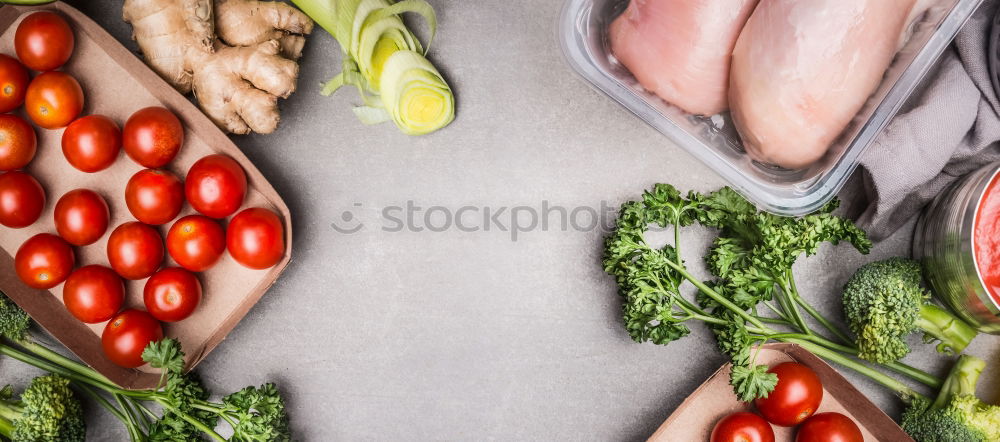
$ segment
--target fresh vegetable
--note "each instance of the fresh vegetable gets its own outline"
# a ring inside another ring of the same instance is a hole
[[[951,355],[961,353],[977,334],[976,330],[969,324],[942,308],[930,303],[930,295],[922,286],[922,274],[919,262],[902,258],[892,258],[870,263],[859,268],[845,286],[843,296],[845,317],[856,338],[860,357],[871,361],[884,363],[899,360],[911,351],[906,338],[911,332],[922,331],[925,342],[939,341],[937,351]]]
[[[62,376],[51,374],[34,378],[28,388],[15,400],[13,396],[13,389],[9,384],[0,390],[0,436],[9,439],[13,442],[55,441],[66,442],[85,442],[86,427],[82,406],[69,386],[70,381]]]
[[[102,334],[101,341],[105,355],[115,364],[128,368],[135,368],[145,364],[142,355],[145,348],[152,342],[163,339],[163,331],[160,322],[147,312],[134,309],[127,309],[116,315],[108,322]]]
[[[984,404],[976,396],[976,385],[986,363],[980,359],[967,355],[962,355],[954,365],[936,398],[932,400],[922,397],[916,397],[904,413],[901,425],[906,432],[919,442],[944,441],[964,441],[983,442],[1000,440],[1000,406]]]
[[[49,289],[63,282],[69,275],[75,265],[75,257],[72,249],[69,244],[59,237],[48,233],[40,233],[30,238],[23,243],[15,254],[15,271],[23,282],[30,287],[38,289]]]
[[[154,273],[160,266],[164,257],[163,242],[158,232],[148,225],[138,222],[128,222],[120,225],[110,235],[107,245],[107,253],[111,267],[120,275],[126,279],[135,280],[146,278]]]
[[[90,173],[98,172],[109,167],[117,160],[122,142],[122,134],[116,123],[109,118],[102,115],[89,115],[73,121],[64,131],[61,142],[63,153],[69,163],[78,170]]]
[[[174,174],[166,170],[144,169],[133,175],[128,182],[125,189],[125,201],[129,210],[136,219],[144,223],[152,225],[160,225],[171,221],[179,214],[183,206],[184,198],[184,186],[181,180]]]
[[[454,96],[451,89],[438,71],[426,58],[426,51],[430,44],[422,45],[415,35],[406,27],[400,15],[407,12],[416,12],[427,20],[432,40],[437,26],[436,15],[432,7],[424,0],[407,0],[392,4],[389,0],[294,0],[292,1],[339,41],[344,59],[342,71],[324,86],[322,93],[328,95],[345,85],[356,86],[365,105],[355,108],[355,113],[366,125],[392,120],[403,133],[414,135],[430,133],[448,125],[453,120],[455,109]]]
[[[166,237],[166,244],[167,250],[172,259],[185,269],[196,272],[204,271],[212,267],[219,259],[226,250],[226,238],[223,228],[217,221],[202,215],[189,215],[178,220],[170,228]]]
[[[284,238],[284,232],[281,219],[272,211],[262,208],[250,208],[242,211],[230,220],[227,230],[227,248],[231,256],[243,266],[254,269],[265,269],[273,266],[279,262],[283,256],[285,247]]]
[[[4,54],[0,54],[0,112],[7,113],[19,107],[24,103],[26,91],[30,79],[27,70],[19,61],[14,58]]]
[[[110,216],[109,207],[103,198],[94,191],[87,189],[76,189],[65,194],[58,200],[53,211],[55,227],[60,236],[72,245],[83,246],[92,244],[101,238],[107,230]]]
[[[71,123],[80,113],[84,104],[84,96],[83,91],[76,79],[68,74],[58,71],[48,71],[37,76],[29,83],[26,93],[25,110],[30,119],[38,126],[48,129],[55,129],[64,127]]]
[[[863,434],[855,422],[850,418],[839,413],[833,412],[827,412],[814,415],[808,419],[797,429],[795,442],[864,442]]]
[[[725,417],[718,422],[713,429],[710,438],[710,442],[774,442],[775,436],[772,428],[769,423],[759,416],[749,412],[736,412]]]
[[[761,415],[772,424],[787,427],[798,425],[815,413],[821,402],[823,395],[823,387],[818,377],[809,367],[797,362],[785,362],[769,369],[768,373],[777,376],[777,382],[773,390],[765,397],[757,398],[754,403]]]
[[[185,178],[185,191],[186,199],[193,208],[204,215],[214,218],[225,218],[236,212],[242,204],[247,190],[247,179],[245,173],[240,165],[230,157],[220,154],[213,154],[201,158],[191,166]]]
[[[125,295],[125,288],[124,283],[120,276],[109,268],[98,265],[88,265],[77,269],[70,274],[63,288],[63,301],[68,311],[76,318],[85,323],[97,323],[108,321],[118,313],[124,303]]]
[[[175,158],[184,141],[184,131],[181,123],[174,113],[163,107],[152,106],[141,109],[132,114],[126,122],[122,132],[122,142],[123,148],[127,155],[136,162],[146,168],[156,168],[163,167]]]
[[[175,322],[188,318],[195,310],[202,299],[202,286],[197,277],[191,272],[179,267],[169,267],[159,271],[149,278],[144,286],[143,299],[148,312],[157,319],[164,322]]]
[[[12,228],[22,228],[31,225],[40,217],[45,205],[45,191],[35,178],[25,172],[17,171],[11,171],[0,174],[0,224]]]
[[[31,14],[23,19],[16,29],[14,39],[14,46],[18,57],[25,66],[37,71],[49,71],[58,68],[67,62],[74,50],[74,37],[72,29],[63,17],[56,13],[48,11],[40,11]]]
[[[16,115],[8,114],[0,114],[0,171],[7,171],[24,168],[36,155],[37,144],[36,135],[32,127],[22,118]]]

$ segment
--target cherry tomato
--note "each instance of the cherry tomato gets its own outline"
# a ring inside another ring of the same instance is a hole
[[[121,132],[116,123],[109,118],[101,115],[89,115],[73,121],[64,131],[61,142],[64,156],[71,165],[81,171],[91,173],[105,169],[111,166],[117,158],[121,147]]]
[[[17,27],[14,38],[14,46],[18,57],[25,66],[37,71],[47,71],[55,69],[66,63],[72,54],[74,47],[74,36],[72,30],[66,20],[56,13],[48,11],[40,11],[27,16]]]
[[[39,75],[32,80],[27,88],[25,110],[30,119],[38,126],[48,129],[55,129],[67,126],[78,116],[84,106],[84,96],[83,91],[76,79],[68,74],[58,71],[49,71]]]
[[[10,114],[0,114],[0,171],[6,171],[20,169],[26,166],[35,156],[37,145],[36,135],[32,127],[21,117]]]
[[[166,245],[169,255],[182,267],[188,270],[198,272],[206,270],[212,267],[226,250],[226,240],[223,228],[216,220],[200,215],[189,215],[180,219],[173,224],[166,235]]]
[[[0,175],[0,224],[13,228],[22,228],[33,224],[40,216],[45,204],[45,195],[44,190],[37,180],[30,175],[20,171],[10,171]]]
[[[110,320],[121,308],[125,298],[125,288],[123,280],[112,270],[106,267],[97,265],[88,265],[73,271],[67,279],[63,289],[63,301],[68,311],[75,317],[85,323],[98,323]]]
[[[148,225],[138,222],[127,222],[117,227],[109,237],[107,245],[107,253],[111,266],[118,274],[127,279],[136,280],[145,278],[153,274],[159,267],[163,260],[164,254],[163,242],[158,232]]]
[[[165,108],[153,106],[141,109],[132,114],[126,122],[123,131],[123,147],[127,155],[142,166],[149,168],[159,168],[169,163],[177,154],[184,140],[184,133],[182,124],[175,114]]]
[[[729,415],[720,420],[715,426],[711,434],[710,442],[774,442],[775,438],[773,430],[770,424],[758,415],[748,412],[738,412]]]
[[[771,368],[769,372],[777,375],[778,381],[774,390],[765,398],[756,400],[755,405],[763,417],[773,424],[788,427],[797,425],[814,414],[823,398],[823,388],[817,375],[808,367],[802,364],[794,362],[786,362]]]
[[[15,256],[15,270],[22,281],[29,286],[38,289],[49,289],[66,280],[72,270],[75,263],[75,258],[71,246],[56,235],[41,233],[30,238],[21,245]]]
[[[108,205],[102,197],[93,191],[86,189],[78,189],[65,193],[58,201],[54,209],[54,220],[56,229],[60,236],[72,245],[81,246],[92,244],[102,237],[108,228],[110,215]]]
[[[163,332],[161,324],[147,312],[134,309],[127,309],[118,314],[107,323],[102,335],[102,346],[106,356],[113,362],[120,366],[127,368],[135,368],[145,364],[141,356],[143,351],[150,342],[158,341],[163,338]]]
[[[144,302],[148,312],[158,320],[166,322],[174,322],[182,320],[190,316],[196,309],[202,298],[202,286],[198,279],[193,273],[178,267],[168,267],[157,272],[147,280],[143,292]]]
[[[144,169],[133,175],[126,185],[125,194],[126,205],[137,220],[150,225],[157,225],[166,223],[174,219],[181,211],[184,199],[184,189],[183,184],[179,178],[171,172],[163,170]]]
[[[196,211],[213,218],[224,218],[236,212],[242,204],[245,197],[247,186],[247,180],[244,171],[236,161],[226,155],[217,154],[203,157],[191,166],[185,180],[185,187],[187,200]]]
[[[231,256],[242,265],[254,269],[265,269],[277,264],[281,259],[284,253],[284,234],[281,219],[272,211],[262,208],[251,208],[242,211],[232,218],[227,229],[227,248]]]
[[[863,434],[855,422],[848,417],[836,412],[827,412],[814,415],[801,424],[798,430],[795,441],[798,442],[864,442]]]
[[[30,79],[27,71],[21,63],[12,57],[0,53],[0,112],[6,113],[15,109],[24,103],[26,91]]]

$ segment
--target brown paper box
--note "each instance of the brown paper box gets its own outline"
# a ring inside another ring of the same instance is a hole
[[[40,9],[56,10],[68,19],[75,33],[75,50],[71,59],[63,68],[80,82],[85,94],[84,114],[102,114],[114,119],[121,127],[134,110],[153,105],[165,106],[175,112],[185,126],[185,142],[178,156],[167,168],[182,178],[192,163],[209,154],[224,153],[239,162],[247,174],[249,187],[243,207],[264,207],[275,211],[282,218],[285,231],[286,251],[280,263],[266,271],[243,268],[226,253],[215,267],[198,275],[203,285],[204,295],[198,310],[184,321],[164,325],[165,335],[179,339],[187,356],[187,368],[193,367],[218,345],[268,289],[287,265],[291,256],[292,232],[288,208],[267,180],[229,139],[186,98],[177,92],[97,24],[70,6],[58,2],[40,7],[3,6],[0,10],[0,53],[13,55],[13,34],[22,16]],[[111,168],[90,175],[75,169],[65,160],[61,150],[62,129],[52,130],[37,128],[38,154],[26,170],[40,181],[46,192],[46,207],[39,221],[24,229],[0,228],[0,289],[26,311],[47,331],[82,360],[110,379],[126,388],[147,388],[155,385],[160,377],[151,368],[125,369],[112,363],[103,354],[100,337],[105,324],[85,325],[71,316],[62,304],[62,284],[49,291],[31,289],[21,282],[14,271],[13,256],[26,239],[40,232],[55,233],[52,210],[59,197],[75,188],[90,188],[104,197],[112,211],[109,230],[96,244],[75,248],[78,266],[93,264],[108,265],[106,250],[107,239],[114,227],[133,219],[124,202],[124,190],[127,179],[142,168],[123,153]],[[126,306],[143,309],[142,290],[145,280],[126,282],[127,295]],[[180,217],[194,212],[186,204]],[[157,228],[164,236],[169,224]],[[168,258],[165,265],[176,265]]]
[[[824,396],[817,412],[838,412],[850,417],[859,425],[866,441],[908,442],[913,441],[893,420],[871,402],[834,368],[824,361],[798,345],[781,343],[764,345],[757,357],[757,362],[771,366],[784,362],[796,361],[808,366],[819,376],[824,388]],[[718,370],[680,405],[648,440],[652,442],[697,441],[708,441],[714,424],[727,415],[739,411],[754,411],[751,405],[737,399],[729,382],[730,364],[726,364]],[[772,425],[777,442],[794,441],[794,428],[785,428]]]

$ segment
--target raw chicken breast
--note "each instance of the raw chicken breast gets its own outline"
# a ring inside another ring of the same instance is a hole
[[[758,0],[632,0],[627,8],[610,26],[609,37],[613,54],[636,78],[643,87],[684,110],[693,114],[712,115],[726,110],[731,53],[741,30]]]
[[[793,169],[805,167],[819,160],[876,89],[894,57],[916,0],[767,0],[757,7],[743,29],[733,53],[729,97],[734,121],[747,151],[753,159]]]

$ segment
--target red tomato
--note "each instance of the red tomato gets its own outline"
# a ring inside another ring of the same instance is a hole
[[[120,310],[125,298],[125,289],[123,280],[112,270],[106,267],[97,265],[88,265],[73,271],[67,279],[63,289],[63,301],[68,311],[75,317],[85,323],[98,323],[110,320]]]
[[[66,20],[56,13],[48,11],[40,11],[27,16],[17,27],[14,38],[14,46],[18,57],[25,66],[37,71],[47,71],[55,69],[66,63],[72,54],[74,47],[74,36],[72,30]]]
[[[171,172],[163,170],[144,169],[133,175],[126,185],[125,194],[126,205],[137,220],[150,225],[157,225],[166,223],[174,219],[181,211],[184,200],[184,189],[183,184],[179,178]]]
[[[6,171],[20,169],[26,166],[35,156],[37,145],[36,135],[32,127],[21,117],[10,114],[0,114],[0,171]]]
[[[109,237],[107,245],[107,253],[111,266],[118,274],[127,279],[136,280],[145,278],[153,274],[159,267],[163,260],[164,254],[163,242],[158,232],[151,227],[139,222],[127,222],[117,227]]]
[[[30,175],[20,171],[10,171],[0,175],[0,224],[13,228],[22,228],[33,224],[40,216],[45,204],[45,195],[44,190],[37,180]]]
[[[213,219],[200,215],[188,215],[175,222],[168,231],[166,238],[166,245],[169,255],[182,267],[188,270],[198,272],[206,270],[212,267],[226,250],[226,240],[224,231],[221,225]]]
[[[116,123],[109,118],[101,115],[89,115],[73,121],[64,131],[61,142],[63,154],[71,165],[81,171],[91,173],[105,169],[111,166],[117,158],[121,147],[121,132]]]
[[[106,356],[113,362],[120,366],[127,368],[135,368],[145,364],[141,356],[143,351],[150,342],[158,341],[163,338],[163,332],[161,324],[147,312],[134,309],[128,309],[123,311],[109,321],[102,334],[102,346]]]
[[[21,245],[15,256],[15,270],[22,281],[29,286],[38,289],[49,289],[66,280],[72,270],[75,263],[75,258],[71,246],[56,235],[41,233],[30,238]]]
[[[715,426],[711,434],[710,442],[774,442],[775,438],[773,431],[769,423],[759,416],[749,412],[738,412],[729,415],[720,420]]]
[[[230,220],[227,230],[227,248],[230,254],[236,261],[245,266],[254,269],[264,269],[275,265],[280,261],[284,253],[284,234],[281,219],[273,212],[267,209],[259,208],[251,208],[242,211]]]
[[[827,412],[814,415],[801,424],[798,430],[795,441],[798,442],[864,442],[863,434],[855,422],[848,417],[836,412]]]
[[[226,155],[216,154],[203,157],[191,166],[185,180],[185,187],[187,199],[193,208],[204,215],[214,218],[225,218],[236,212],[242,204],[245,197],[247,186],[247,180],[244,171],[236,161]]]
[[[814,414],[823,398],[823,391],[821,383],[816,374],[808,367],[802,364],[794,362],[786,362],[771,368],[769,372],[777,375],[778,381],[774,390],[765,398],[755,400],[755,405],[763,417],[773,424],[788,427],[797,425]]]
[[[184,140],[184,134],[183,127],[179,119],[168,109],[153,106],[141,109],[132,114],[126,122],[123,131],[123,146],[127,155],[142,166],[149,168],[159,168],[170,162],[177,154]]]
[[[56,204],[54,211],[54,220],[56,229],[60,236],[72,245],[81,246],[92,244],[102,237],[108,228],[110,214],[108,205],[100,195],[88,189],[76,189],[63,195]]]
[[[174,322],[182,320],[190,316],[198,306],[202,297],[202,286],[198,279],[193,273],[178,267],[170,267],[159,271],[149,278],[145,285],[143,293],[145,305],[150,314],[160,321],[169,322]]]
[[[83,91],[76,79],[68,74],[58,71],[49,71],[39,75],[32,80],[27,89],[25,111],[30,118],[36,125],[48,129],[55,129],[67,126],[78,116],[84,106],[84,96]]]
[[[27,71],[22,64],[12,57],[0,53],[0,112],[6,113],[11,111],[22,105],[25,99],[26,90],[30,79]]]

